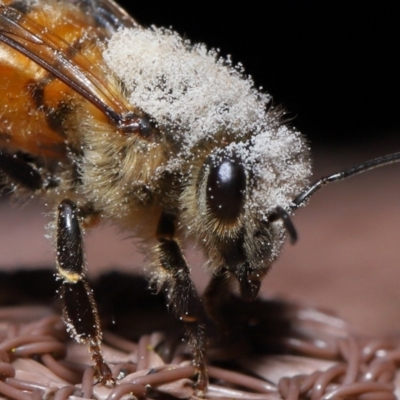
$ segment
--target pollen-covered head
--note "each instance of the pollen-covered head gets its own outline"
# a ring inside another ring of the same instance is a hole
[[[283,125],[272,124],[259,132],[248,135],[247,140],[237,142],[233,141],[224,147],[215,147],[192,171],[190,181],[182,195],[182,227],[204,247],[209,266],[215,272],[226,271],[228,275],[236,277],[242,298],[251,300],[257,295],[262,279],[279,254],[285,237],[285,230],[281,221],[269,222],[269,216],[274,213],[277,206],[287,208],[295,195],[306,183],[310,172],[307,149],[299,133]]]
[[[237,279],[241,295],[245,299],[251,300],[257,295],[261,281],[269,265],[267,261],[271,252],[271,244],[274,240],[266,225],[257,227],[252,219],[248,214],[246,202],[251,200],[251,179],[240,157],[235,154],[228,155],[225,151],[217,151],[206,159],[197,180],[196,195],[198,217],[194,226],[194,234],[203,238],[202,242],[214,271],[224,270]],[[264,243],[256,244],[260,237],[267,238]]]

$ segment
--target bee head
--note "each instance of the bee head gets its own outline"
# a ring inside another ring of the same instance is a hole
[[[253,202],[258,180],[253,171],[237,152],[218,149],[210,154],[194,174],[193,183],[184,192],[183,202],[185,206],[183,214],[183,225],[200,243],[205,251],[208,263],[214,273],[223,273],[237,282],[241,297],[246,300],[253,300],[258,294],[262,279],[279,253],[284,239],[285,230],[281,221],[269,222],[256,211]]]

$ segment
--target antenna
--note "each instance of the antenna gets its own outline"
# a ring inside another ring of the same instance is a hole
[[[346,170],[327,176],[320,178],[299,194],[292,202],[288,211],[292,212],[301,206],[318,190],[327,184],[343,180],[350,177],[360,174],[373,169],[395,163],[400,161],[400,152],[397,152],[370,160]]]
[[[292,202],[287,211],[282,208],[283,207],[278,206],[273,213],[269,216],[268,221],[273,222],[278,220],[282,220],[293,245],[297,240],[297,235],[295,227],[290,218],[290,214],[306,203],[310,197],[314,195],[318,190],[327,184],[343,180],[348,178],[368,171],[373,169],[400,162],[400,152],[396,152],[391,154],[373,159],[352,167],[349,169],[326,176],[319,179],[303,190]]]

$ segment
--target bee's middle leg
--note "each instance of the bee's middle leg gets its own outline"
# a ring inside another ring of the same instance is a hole
[[[88,345],[94,363],[95,377],[104,384],[110,385],[114,383],[111,371],[105,362],[101,350],[102,333],[101,331],[97,308],[92,291],[86,279],[86,272],[83,248],[83,242],[80,218],[80,210],[72,201],[65,199],[58,205],[56,238],[57,254],[56,258],[58,278],[62,281],[59,295],[63,302],[63,312],[68,331],[75,340]]]
[[[162,274],[167,276],[166,282],[168,286],[167,293],[167,298],[168,306],[176,317],[184,322],[186,335],[194,358],[193,363],[198,372],[196,387],[198,395],[203,396],[208,383],[208,379],[205,364],[205,359],[204,326],[202,322],[204,313],[202,304],[195,287],[191,279],[189,268],[178,243],[175,238],[175,216],[168,213],[163,213],[160,219],[157,230],[157,238],[160,243],[157,247],[159,268],[162,267]]]

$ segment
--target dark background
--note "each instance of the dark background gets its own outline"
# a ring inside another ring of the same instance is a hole
[[[312,144],[358,145],[361,139],[365,145],[399,130],[400,125],[399,112],[399,55],[400,32],[399,16],[394,7],[395,3],[350,1],[345,3],[315,0],[246,2],[216,2],[212,5],[202,2],[164,1],[148,0],[144,2],[119,1],[141,24],[172,27],[192,40],[206,43],[212,47],[221,49],[221,55],[231,54],[235,62],[242,62],[247,72],[252,75],[257,86],[262,86],[274,97],[275,103],[284,105],[294,119],[293,124],[307,135]]]

